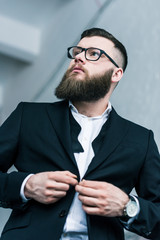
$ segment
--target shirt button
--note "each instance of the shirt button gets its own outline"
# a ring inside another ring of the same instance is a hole
[[[63,217],[66,216],[67,212],[64,210],[62,210],[59,215],[59,217]]]

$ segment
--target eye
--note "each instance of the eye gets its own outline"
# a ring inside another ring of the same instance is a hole
[[[88,49],[87,53],[89,56],[90,57],[94,59],[95,59],[99,58],[100,54],[100,51],[97,49],[91,48],[89,49]]]
[[[95,57],[99,56],[99,52],[95,50],[92,50],[90,53],[91,56],[95,56]]]

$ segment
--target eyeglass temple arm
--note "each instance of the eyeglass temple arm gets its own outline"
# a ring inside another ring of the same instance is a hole
[[[110,61],[118,68],[119,68],[118,64],[106,53],[103,51],[103,52]]]

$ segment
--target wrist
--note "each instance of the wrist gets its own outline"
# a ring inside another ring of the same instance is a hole
[[[28,178],[26,182],[25,181],[24,190],[24,195],[27,200],[31,199],[32,197],[32,183],[31,185],[32,182],[31,177],[32,179],[33,175],[32,173],[29,177],[28,175]]]
[[[136,217],[139,212],[139,204],[137,199],[136,201],[136,198],[132,196],[129,196],[129,200],[127,204],[125,206],[123,210],[123,217],[127,219],[128,217],[128,219]]]
[[[33,174],[29,174],[24,180],[22,183],[20,191],[20,195],[23,202],[26,202],[30,199],[28,198],[27,197],[25,191],[25,187],[28,180]]]

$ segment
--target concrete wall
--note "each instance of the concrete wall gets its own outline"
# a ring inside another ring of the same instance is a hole
[[[112,96],[112,103],[120,114],[125,117],[154,131],[156,140],[159,148],[160,148],[160,126],[159,122],[160,110],[159,103],[160,97],[159,93],[160,85],[160,60],[159,56],[160,52],[159,44],[160,40],[160,24],[159,26],[160,16],[159,12],[160,4],[158,0],[150,1],[152,0],[141,0],[137,1],[131,0],[113,0],[111,3],[100,16],[95,23],[90,25],[90,27],[96,26],[104,28],[112,33],[123,42],[127,49],[129,58],[129,64],[123,78]],[[56,85],[60,80],[69,61],[65,59],[63,60],[67,62],[61,67],[51,76],[51,80],[48,85],[45,85],[45,89],[38,96],[36,100],[41,101],[53,101],[55,99],[52,93]]]

